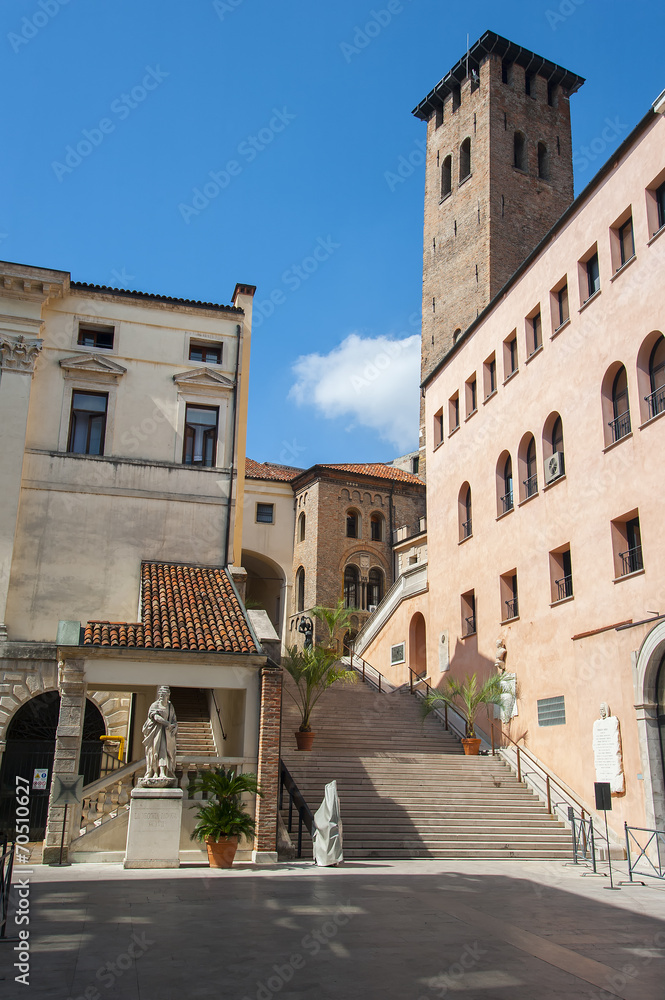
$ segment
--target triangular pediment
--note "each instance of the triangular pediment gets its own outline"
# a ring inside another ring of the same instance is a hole
[[[127,369],[106,357],[101,356],[93,353],[82,353],[71,357],[65,358],[60,360],[60,366],[67,371],[78,372],[83,372],[96,375],[118,377],[124,375]]]
[[[180,386],[190,388],[194,387],[210,389],[233,389],[234,383],[229,378],[207,367],[203,367],[198,369],[193,369],[173,376],[174,382]]]

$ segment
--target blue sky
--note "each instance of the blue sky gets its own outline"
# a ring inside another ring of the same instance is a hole
[[[236,281],[258,285],[251,365],[248,454],[257,459],[307,466],[318,462],[384,461],[417,446],[418,346],[421,285],[423,166],[397,184],[390,176],[423,142],[425,127],[409,113],[465,51],[467,32],[472,42],[489,28],[584,76],[588,82],[571,101],[578,192],[665,87],[665,73],[657,48],[644,41],[664,35],[665,8],[661,1],[562,0],[455,5],[438,0],[341,0],[325,5],[306,0],[112,0],[5,0],[0,17],[3,152],[1,165],[0,254],[7,260],[70,270],[73,279],[197,299],[229,303]],[[616,125],[614,138],[592,161],[582,148],[607,142],[607,118]],[[78,161],[66,152],[85,138],[92,152]]]

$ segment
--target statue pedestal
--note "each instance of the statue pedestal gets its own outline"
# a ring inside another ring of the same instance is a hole
[[[131,791],[130,811],[124,868],[178,868],[182,809],[183,790],[175,787],[165,788],[137,787]]]

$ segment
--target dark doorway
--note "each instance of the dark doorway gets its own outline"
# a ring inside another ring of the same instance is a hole
[[[30,783],[30,840],[40,840],[44,838],[55,749],[56,731],[59,717],[60,699],[58,692],[52,691],[33,698],[18,709],[8,727],[7,740],[0,777],[0,832],[13,838],[15,830],[15,800],[17,775]],[[103,716],[97,707],[88,699],[86,703],[79,772],[84,775],[85,786],[100,776],[103,745],[99,738],[106,732]],[[46,790],[32,790],[34,769],[49,769]]]

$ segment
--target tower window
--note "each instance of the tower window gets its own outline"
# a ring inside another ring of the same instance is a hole
[[[556,108],[557,98],[557,85],[551,82],[548,82],[548,105]]]
[[[524,133],[516,131],[514,135],[514,167],[522,171],[526,171],[526,139]]]
[[[549,179],[549,155],[547,147],[545,143],[539,141],[538,146],[538,176],[542,179]]]
[[[535,75],[531,73],[525,72],[525,94],[528,96],[535,96],[534,92],[535,86]]]
[[[471,175],[471,141],[468,136],[462,143],[460,147],[460,182],[461,182]]]
[[[502,63],[502,83],[508,85],[509,83],[509,79],[510,65],[505,59]]]
[[[443,104],[442,106],[437,107],[435,113],[435,127],[438,129],[443,123]]]
[[[461,89],[459,85],[452,87],[452,109],[454,113],[460,106],[461,104]]]
[[[441,171],[441,197],[442,199],[450,195],[452,188],[452,156],[448,155],[444,159]]]

